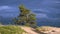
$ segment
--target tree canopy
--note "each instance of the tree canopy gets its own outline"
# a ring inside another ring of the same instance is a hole
[[[19,6],[19,8],[20,12],[18,17],[13,20],[15,20],[15,24],[22,25],[27,25],[31,26],[32,25],[36,25],[36,16],[35,18],[36,15],[35,14],[31,12],[32,11],[24,7],[24,5],[23,5]]]

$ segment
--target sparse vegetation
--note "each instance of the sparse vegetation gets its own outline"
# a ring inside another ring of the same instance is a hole
[[[47,33],[52,31],[51,27],[49,26],[43,26],[36,28],[37,33],[38,32]]]

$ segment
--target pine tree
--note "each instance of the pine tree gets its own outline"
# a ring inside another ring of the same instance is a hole
[[[23,25],[30,25],[28,26],[32,25],[36,25],[36,17],[34,16],[36,16],[33,12],[32,14],[30,10],[25,8],[24,5],[22,5],[20,6],[19,7],[20,12],[18,17],[14,19],[16,24]]]

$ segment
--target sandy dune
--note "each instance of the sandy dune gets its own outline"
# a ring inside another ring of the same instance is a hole
[[[48,34],[60,34],[60,28],[52,27],[50,28],[56,32],[51,32]]]
[[[20,28],[24,29],[28,34],[38,34],[38,33],[33,31],[33,28],[28,27],[24,27],[24,26]]]
[[[34,29],[30,27],[27,27],[23,26],[23,28],[21,25],[21,28],[25,30],[28,34],[39,34],[37,32],[33,31]],[[52,27],[50,27],[50,30],[54,30],[45,34],[60,34],[60,28]],[[54,32],[53,33],[53,31],[54,31]]]
[[[43,29],[42,31],[39,27],[40,30],[38,31],[44,34],[60,34],[60,28],[54,27],[49,27],[43,26],[42,29]]]

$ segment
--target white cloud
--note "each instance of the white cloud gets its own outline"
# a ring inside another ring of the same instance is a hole
[[[60,3],[60,1],[55,2],[58,3]]]
[[[45,13],[49,13],[49,10],[45,8],[41,8],[39,9],[31,9],[32,11],[36,13],[40,12]]]
[[[36,14],[36,17],[39,18],[47,18],[49,17],[45,14],[39,13],[41,14]]]
[[[18,8],[17,7],[9,6],[0,6],[0,14],[3,10],[3,12],[18,12]]]
[[[2,10],[11,9],[13,7],[7,6],[0,6],[0,10]]]

